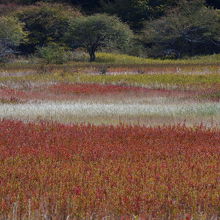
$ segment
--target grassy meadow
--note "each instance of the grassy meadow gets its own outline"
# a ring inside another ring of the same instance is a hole
[[[72,62],[62,65],[30,64],[21,60],[0,67],[0,181],[0,219],[26,220],[47,219],[55,220],[96,219],[202,220],[216,220],[220,218],[220,71],[220,55],[216,55],[177,60],[157,60],[102,53],[98,53],[97,62],[92,64],[87,62]]]

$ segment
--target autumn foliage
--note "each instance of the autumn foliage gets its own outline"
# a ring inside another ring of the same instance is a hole
[[[140,216],[144,219],[156,217],[162,219],[186,219],[203,217],[208,218],[219,216],[220,184],[220,131],[216,129],[206,129],[201,126],[192,128],[178,126],[150,128],[137,126],[128,126],[120,125],[116,127],[110,126],[76,125],[66,125],[42,122],[38,123],[26,123],[18,121],[1,120],[0,125],[0,199],[0,212],[3,217],[16,215],[21,218],[25,217],[46,215],[56,219],[71,219],[91,217],[97,219],[108,216],[112,218]]]

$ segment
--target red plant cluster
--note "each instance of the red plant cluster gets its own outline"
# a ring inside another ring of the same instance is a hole
[[[148,91],[148,89],[139,87],[124,86],[116,85],[111,85],[91,84],[71,84],[59,83],[61,84],[52,85],[54,86],[50,87],[50,91],[54,93],[62,93],[69,94],[67,93],[80,94],[102,94],[111,93],[130,92],[144,92]]]
[[[110,126],[75,125],[64,125],[53,123],[26,123],[15,121],[2,120],[0,124],[0,213],[5,216],[12,212],[13,203],[18,205],[16,211],[18,216],[24,216],[31,212],[46,213],[56,219],[66,219],[68,215],[72,217],[81,218],[92,217],[97,219],[106,216],[114,218],[122,216],[130,216],[154,217],[168,219],[189,219],[193,216],[197,218],[202,217],[220,216],[219,208],[220,194],[220,130],[207,130],[202,127],[188,128],[181,126],[151,128],[136,126],[126,126],[120,125],[116,127]]]

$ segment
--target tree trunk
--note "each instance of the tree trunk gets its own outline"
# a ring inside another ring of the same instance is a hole
[[[96,59],[95,51],[94,50],[90,50],[92,51],[89,51],[90,58],[90,62],[94,62]]]

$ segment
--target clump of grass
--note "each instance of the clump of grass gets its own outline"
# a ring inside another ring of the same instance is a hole
[[[102,65],[98,70],[99,74],[104,75],[106,75],[108,70],[109,66],[105,65]]]

